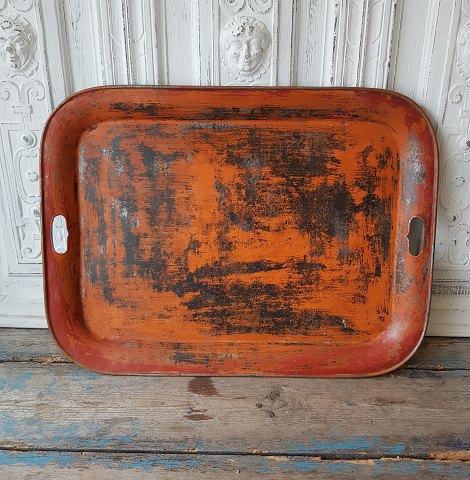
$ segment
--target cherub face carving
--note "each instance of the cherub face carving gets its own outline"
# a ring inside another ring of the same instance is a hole
[[[0,15],[0,71],[9,77],[17,75],[31,76],[37,68],[37,64],[34,58],[36,47],[36,36],[30,24],[24,19],[17,17],[14,19]]]
[[[258,78],[264,73],[269,62],[269,58],[266,60],[266,54],[271,42],[271,35],[264,23],[252,17],[241,16],[231,19],[224,27],[221,33],[221,45],[223,65],[230,76],[241,81],[249,81]]]

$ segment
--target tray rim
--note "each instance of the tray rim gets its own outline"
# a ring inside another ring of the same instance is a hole
[[[435,248],[434,244],[437,224],[437,211],[439,171],[439,149],[436,136],[436,131],[426,112],[417,102],[405,95],[389,89],[366,87],[353,87],[333,86],[329,87],[313,86],[204,86],[182,85],[106,85],[86,88],[73,93],[57,105],[49,116],[44,126],[40,143],[40,163],[42,168],[44,153],[44,141],[51,124],[59,111],[66,105],[80,96],[105,90],[160,90],[205,92],[218,91],[263,91],[270,92],[295,90],[300,91],[326,91],[376,93],[380,93],[394,97],[400,100],[413,110],[417,111],[425,121],[427,129],[431,136],[433,149],[433,164],[434,175],[432,187],[435,197],[432,205],[431,224],[432,241],[429,247],[429,263],[428,276],[429,280],[425,299],[426,309],[419,338],[408,354],[393,364],[378,370],[359,373],[348,373],[282,374],[266,372],[258,373],[215,373],[167,371],[161,373],[128,371],[124,372],[103,368],[98,368],[92,364],[87,363],[72,355],[62,343],[57,335],[55,322],[51,318],[51,306],[49,302],[49,283],[46,272],[48,265],[47,256],[43,254],[46,250],[46,216],[45,209],[41,208],[41,221],[43,261],[43,290],[47,324],[54,341],[63,354],[74,363],[96,373],[120,376],[125,375],[138,376],[142,375],[151,376],[198,376],[245,377],[249,376],[283,378],[368,378],[383,375],[400,368],[415,354],[422,342],[429,325],[429,318],[431,307],[431,291],[434,262]],[[40,186],[42,194],[45,182],[44,178],[45,174],[41,167]],[[41,196],[41,206],[43,205],[43,194]],[[163,343],[159,340],[156,345]],[[214,122],[221,121],[215,118]]]

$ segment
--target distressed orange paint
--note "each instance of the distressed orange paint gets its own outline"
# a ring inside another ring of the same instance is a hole
[[[87,90],[73,95],[53,113],[45,129],[42,145],[42,176],[45,292],[49,326],[58,344],[74,361],[93,370],[114,374],[141,373],[220,375],[254,374],[312,376],[369,376],[392,370],[402,364],[417,348],[425,331],[429,304],[436,201],[437,151],[434,133],[424,113],[410,100],[393,92],[368,89],[277,89],[108,87]],[[413,216],[421,216],[425,226],[423,252],[415,258],[408,251],[408,224]],[[65,255],[53,251],[51,227],[54,216],[65,216],[70,234]]]

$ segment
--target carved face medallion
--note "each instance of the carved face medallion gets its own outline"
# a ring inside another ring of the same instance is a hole
[[[233,78],[243,82],[253,80],[260,77],[266,71],[266,67],[270,64],[266,54],[271,42],[271,35],[264,23],[252,17],[241,16],[231,19],[225,26],[221,33],[221,49],[223,64],[227,72]]]
[[[34,59],[36,44],[36,36],[31,26],[26,20],[19,17],[12,19],[4,16],[0,16],[0,70],[7,76],[23,75],[30,76],[35,71],[37,64]]]

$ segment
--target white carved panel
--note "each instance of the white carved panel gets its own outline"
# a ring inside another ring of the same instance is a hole
[[[39,188],[39,141],[44,123],[51,110],[51,102],[44,53],[43,31],[39,4],[31,0],[4,0],[0,5],[0,202],[0,224],[2,235],[0,247],[0,292],[2,299],[0,311],[0,322],[4,318],[24,318],[28,316],[43,317],[41,266],[40,207]]]
[[[165,30],[164,39],[166,51],[166,62],[165,83],[176,85],[188,85],[197,84],[199,57],[197,53],[198,38],[199,34],[197,9],[194,7],[198,4],[197,0],[181,0],[177,2],[169,0],[163,0],[165,20]]]
[[[98,22],[96,11],[92,6],[97,5],[97,1],[71,0],[54,1],[42,0],[40,4],[54,3],[56,7],[56,23],[60,31],[60,44],[49,46],[53,51],[60,50],[60,60],[68,87],[67,94],[86,88],[105,83],[105,69],[98,55],[99,48],[98,37],[103,28]],[[49,19],[45,19],[45,30],[48,30]]]
[[[5,185],[9,187],[7,193],[10,206],[10,213],[13,217],[11,233],[15,243],[16,259],[11,258],[10,271],[20,273],[34,271],[32,265],[41,263],[40,209],[39,180],[39,159],[38,138],[41,134],[41,125],[36,125],[36,129],[24,129],[25,124],[11,124],[7,127],[2,128],[2,143],[6,148],[4,175]]]
[[[199,59],[194,83],[204,85],[237,85],[244,86],[267,85],[288,85],[292,83],[292,45],[295,2],[288,0],[282,2],[271,0],[200,0],[193,3],[194,18],[198,19],[198,34],[194,39],[193,51],[194,57]]]
[[[157,20],[157,16],[156,2],[152,0],[129,0],[127,5],[128,7],[128,20],[129,24],[128,29],[129,65],[129,83],[134,84],[146,84],[150,85],[160,83],[158,74],[159,66],[159,46],[157,40],[157,29],[155,28]]]
[[[40,212],[38,139],[41,134],[42,126],[50,110],[50,104],[47,92],[47,84],[41,52],[40,26],[38,22],[38,13],[32,1],[9,1],[4,2],[0,14],[0,103],[2,115],[0,115],[0,142],[2,157],[2,194],[5,204],[2,227],[8,251],[7,262],[9,272],[16,274],[30,274],[41,271],[41,242],[39,216]]]
[[[230,18],[221,29],[219,42],[220,56],[223,67],[221,76],[225,85],[255,85],[267,82],[271,73],[272,51],[272,35],[267,26],[260,20],[254,17],[242,15]]]
[[[470,269],[470,134],[469,126],[470,90],[470,21],[469,2],[465,1],[462,5],[458,27],[453,33],[454,45],[447,88],[442,92],[446,96],[442,99],[441,120],[439,126],[439,136],[443,161],[441,168],[439,204],[439,217],[437,233],[435,266],[437,270],[454,272],[459,271],[461,279],[470,280],[468,273]],[[457,9],[454,14],[458,14]]]
[[[0,325],[44,325],[41,282],[41,257],[38,141],[47,115],[68,95],[83,88],[107,84],[362,86],[393,89],[408,95],[425,108],[437,130],[441,154],[439,206],[432,321],[429,332],[443,334],[470,334],[470,0],[82,0],[0,0],[0,277]]]

